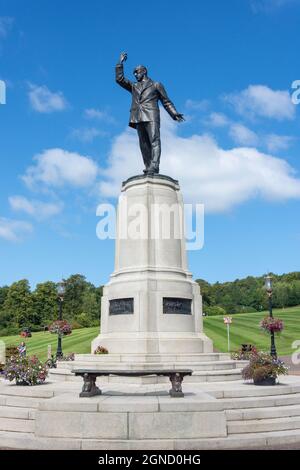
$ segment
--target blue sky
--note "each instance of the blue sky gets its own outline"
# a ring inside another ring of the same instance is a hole
[[[25,277],[34,285],[48,279],[56,281],[73,273],[80,272],[97,285],[106,283],[113,268],[115,242],[96,238],[96,206],[102,202],[115,202],[122,180],[143,169],[135,132],[127,128],[130,95],[117,86],[114,80],[114,66],[121,51],[127,51],[126,74],[130,76],[135,65],[142,63],[148,67],[150,77],[163,83],[175,105],[187,118],[184,124],[175,124],[162,110],[162,172],[179,179],[186,202],[205,203],[205,244],[202,250],[189,253],[189,264],[195,278],[204,278],[211,282],[228,280],[272,271],[278,273],[299,270],[300,236],[299,202],[300,198],[299,119],[300,106],[291,103],[292,81],[300,80],[299,53],[300,0],[191,0],[185,3],[173,0],[131,3],[88,0],[66,1],[0,0],[0,79],[5,81],[7,88],[6,105],[0,105],[0,153],[2,164],[0,192],[0,286]]]

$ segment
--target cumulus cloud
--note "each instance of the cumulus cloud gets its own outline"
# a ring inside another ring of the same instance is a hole
[[[32,232],[34,227],[29,223],[22,221],[4,218],[0,216],[0,238],[4,239],[8,241],[17,242],[22,240],[24,236]]]
[[[51,113],[57,111],[63,111],[67,106],[67,102],[62,92],[52,92],[44,85],[40,86],[33,84],[29,84],[29,90],[28,94],[30,103],[33,109],[38,112],[43,113]]]
[[[14,19],[15,18],[5,16],[1,16],[0,19],[0,38],[5,38],[7,35],[12,26]]]
[[[75,187],[89,187],[94,183],[97,176],[98,170],[97,164],[90,158],[74,152],[70,152],[59,148],[55,148],[46,150],[40,154],[36,155],[34,159],[35,164],[28,168],[22,178],[26,185],[31,188],[39,187],[41,184],[50,187],[61,187],[66,184]]]
[[[115,119],[111,116],[109,112],[105,110],[102,110],[93,108],[89,108],[84,110],[84,118],[93,120],[91,119],[101,120],[110,123],[115,123]]]
[[[252,118],[256,116],[277,119],[275,120],[293,119],[295,116],[295,107],[292,102],[288,91],[284,90],[273,90],[267,86],[263,85],[250,85],[249,87],[239,92],[228,94],[224,96],[224,100],[232,105],[237,113],[243,116]]]
[[[107,132],[104,131],[93,127],[91,128],[84,127],[84,128],[73,129],[71,132],[70,136],[82,142],[87,143],[91,142],[97,137],[103,137],[107,136]]]
[[[230,121],[227,117],[227,116],[222,113],[216,112],[211,112],[208,118],[205,122],[208,125],[214,127],[223,127],[227,126],[230,122]]]
[[[63,204],[60,202],[44,202],[37,200],[29,200],[22,196],[17,195],[9,197],[9,201],[11,208],[15,211],[23,212],[39,220],[43,220],[58,214],[63,210]]]
[[[266,135],[265,140],[266,146],[269,152],[276,152],[282,150],[287,150],[293,142],[295,139],[294,137],[290,136],[274,134],[270,134]]]
[[[258,144],[259,140],[257,134],[244,125],[240,123],[235,123],[230,126],[229,134],[230,136],[236,144],[241,145],[251,146],[255,146]]]
[[[239,147],[228,150],[222,149],[210,135],[193,135],[189,137],[182,137],[177,134],[177,124],[166,120],[162,114],[162,137],[163,147],[162,152],[161,173],[180,179],[180,183],[185,197],[185,202],[204,203],[206,212],[221,212],[229,210],[235,206],[255,197],[261,197],[269,200],[280,201],[292,198],[300,198],[300,180],[296,175],[293,169],[285,160],[260,152],[256,148]],[[129,175],[140,174],[142,167],[142,159],[137,142],[137,137],[133,130],[127,130],[115,138],[109,157],[108,167],[102,171],[103,180],[100,184],[99,190],[102,197],[115,197],[119,195],[121,181],[127,179]]]

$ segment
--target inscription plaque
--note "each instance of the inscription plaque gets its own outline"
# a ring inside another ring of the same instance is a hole
[[[180,298],[163,297],[163,313],[166,314],[181,314],[190,315],[192,314],[191,309],[191,305],[192,299]]]
[[[111,299],[109,302],[109,315],[133,314],[134,312],[134,298],[122,298],[120,299]]]

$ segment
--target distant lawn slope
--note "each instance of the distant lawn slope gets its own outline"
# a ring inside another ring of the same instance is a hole
[[[90,328],[74,329],[71,335],[63,337],[63,353],[65,354],[70,352],[83,353],[91,353],[91,342],[99,333],[99,326]],[[31,338],[25,338],[24,341],[26,342],[28,355],[37,355],[40,359],[45,360],[47,357],[47,351],[48,345],[52,345],[52,352],[55,356],[57,345],[57,335],[46,332],[36,332],[38,333],[33,333]],[[4,341],[8,345],[18,345],[24,339],[17,336],[12,336],[0,337],[0,340]]]
[[[232,315],[233,321],[230,327],[230,340],[231,350],[238,349],[242,343],[254,344],[258,349],[268,351],[270,346],[270,337],[259,328],[259,321],[269,313],[267,312],[257,312],[253,313]],[[291,348],[293,341],[300,340],[300,306],[282,309],[277,309],[273,311],[273,316],[281,318],[284,322],[284,328],[283,332],[275,337],[276,347],[279,354],[284,355],[290,354],[296,350]],[[223,352],[227,351],[227,333],[222,316],[204,317],[204,332],[213,340],[215,348]]]
[[[242,343],[250,343],[256,345],[259,349],[268,351],[270,346],[270,340],[269,336],[259,329],[259,321],[269,313],[265,312],[256,312],[258,313],[240,314],[233,315],[233,322],[230,328],[231,350],[238,349]],[[274,310],[274,316],[279,317],[284,321],[285,327],[283,332],[280,336],[276,336],[276,345],[279,354],[284,355],[290,354],[296,350],[291,349],[293,341],[300,340],[300,306],[281,310]],[[99,327],[93,327],[73,330],[72,334],[63,338],[63,352],[90,353],[90,349],[91,341],[99,334]],[[222,316],[204,317],[204,332],[213,340],[215,348],[223,352],[227,351],[227,333]],[[29,355],[37,355],[44,360],[47,356],[47,348],[51,343],[53,355],[56,353],[57,340],[57,336],[46,332],[33,333],[32,338],[25,339],[27,346],[27,351]],[[0,337],[7,345],[19,345],[22,339],[18,335],[14,336]]]

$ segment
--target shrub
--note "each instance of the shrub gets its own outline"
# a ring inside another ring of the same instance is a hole
[[[69,353],[66,354],[66,356],[65,354],[61,360],[64,361],[74,361],[75,359],[75,353],[73,352]]]
[[[108,350],[105,348],[101,346],[98,346],[94,352],[94,354],[108,354]]]
[[[48,370],[47,366],[40,361],[36,356],[28,357],[30,358],[23,357],[19,357],[13,356],[7,363],[4,368],[4,376],[7,380],[11,381],[16,380],[16,385],[37,385],[42,384],[45,380],[48,374]]]
[[[255,346],[249,345],[249,348],[247,349],[243,348],[243,347],[236,351],[235,351],[231,354],[231,358],[235,360],[249,360],[252,355],[257,353],[257,350]]]
[[[279,375],[284,375],[288,374],[288,369],[282,361],[266,353],[262,352],[256,352],[251,354],[250,358],[249,363],[242,371],[242,375],[245,380],[254,380],[254,382],[270,378],[276,379]]]
[[[11,358],[13,356],[19,356],[19,351],[17,346],[12,345],[8,345],[5,350],[6,358],[7,360]]]
[[[208,316],[212,316],[221,315],[226,316],[226,312],[225,309],[219,306],[208,306],[204,307],[204,313]]]
[[[81,329],[82,327],[82,326],[78,321],[74,320],[71,324],[72,330],[77,329]]]

